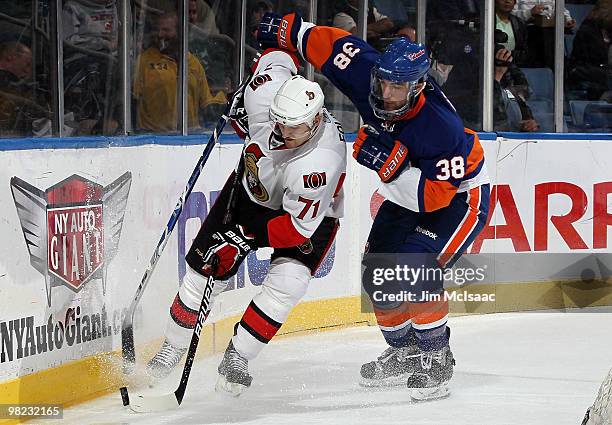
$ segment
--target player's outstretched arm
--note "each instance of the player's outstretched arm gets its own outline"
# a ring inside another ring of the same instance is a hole
[[[294,52],[299,52],[302,57],[328,78],[337,87],[355,103],[365,100],[367,105],[367,91],[363,87],[369,87],[370,81],[370,70],[379,55],[377,51],[363,40],[354,36],[348,32],[334,27],[318,26],[312,23],[304,21],[298,13],[292,13],[282,16],[272,13],[266,13],[258,27],[258,40],[262,48],[278,48]]]

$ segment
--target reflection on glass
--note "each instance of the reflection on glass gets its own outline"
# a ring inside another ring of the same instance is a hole
[[[339,90],[321,73],[315,70],[314,79],[321,87],[325,96],[325,106],[342,125],[345,132],[354,132],[358,131],[359,125],[359,115],[355,107],[349,99]],[[317,19],[315,23],[318,25],[333,26],[334,19],[337,15],[340,2],[336,2],[318,1],[317,8]]]
[[[565,34],[566,51],[569,56],[566,69],[565,104],[565,120],[568,125],[568,130],[572,132],[610,132],[612,128],[612,49],[611,41],[612,31],[612,3],[608,0],[599,0],[594,5],[565,3],[576,23],[576,29],[575,34]]]
[[[119,23],[117,2],[105,0],[68,0],[63,3],[62,21],[58,26],[62,30],[64,57],[64,104],[67,123],[71,123],[74,128],[72,135],[86,135],[95,134],[114,135],[120,130],[119,120],[121,115],[120,102],[121,97],[119,92],[120,82],[118,71],[118,57]]]
[[[135,99],[136,129],[142,132],[173,133],[178,131],[178,114],[177,110],[178,92],[179,44],[178,33],[178,20],[176,10],[147,9],[144,19],[139,26],[142,32],[142,53],[138,55],[134,68],[133,85],[133,95]]]
[[[202,84],[208,84],[211,93],[215,94],[214,98],[200,106],[198,118],[199,126],[190,126],[190,132],[200,132],[212,130],[225,108],[225,98],[237,85],[237,46],[239,42],[239,27],[235,12],[240,10],[240,4],[238,0],[208,3],[203,0],[189,0],[189,40],[188,49],[190,53],[202,66],[205,71],[206,81]],[[225,130],[230,131],[229,125]]]
[[[495,0],[494,58],[493,113],[493,130],[498,131],[530,132],[539,131],[540,127],[528,103],[531,96],[531,91],[528,79],[520,66],[527,66],[528,52],[527,38],[528,32],[526,23],[512,12],[516,4],[514,0]]]
[[[397,36],[406,36],[415,41],[416,37],[415,27],[416,23],[416,1],[376,0],[368,2],[367,25],[367,42],[382,52]],[[353,34],[359,36],[358,30],[359,0],[338,0],[333,5],[331,26],[340,28]]]
[[[436,80],[455,107],[463,120],[465,126],[475,130],[482,130],[482,101],[481,72],[483,64],[483,56],[481,52],[481,23],[484,10],[484,0],[440,0],[427,3],[426,42],[433,60],[430,76]]]
[[[520,30],[514,29],[518,42],[527,46],[522,55],[516,57],[514,61],[521,69],[528,81],[528,91],[525,95],[525,101],[531,112],[534,120],[538,125],[535,131],[548,132],[554,132],[554,98],[555,76],[554,70],[555,52],[555,0],[518,0],[513,8],[512,13],[521,24]],[[566,8],[564,20],[565,29],[566,33],[572,33],[575,22]],[[529,131],[522,126],[522,131]]]
[[[31,1],[0,1],[0,67],[0,137],[44,137],[52,135],[49,77],[50,62],[49,55],[48,9],[40,7],[33,8]]]

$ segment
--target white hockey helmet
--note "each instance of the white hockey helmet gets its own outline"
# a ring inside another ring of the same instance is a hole
[[[324,103],[324,95],[319,85],[298,75],[292,77],[283,83],[276,94],[270,107],[269,114],[271,120],[276,124],[282,124],[283,126],[296,127],[302,124],[306,124],[310,130],[308,138],[312,137],[318,129],[321,119],[316,122],[316,117],[321,113]]]

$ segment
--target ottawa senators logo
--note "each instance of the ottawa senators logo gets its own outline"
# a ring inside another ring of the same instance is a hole
[[[269,194],[261,182],[258,175],[259,171],[257,163],[261,157],[265,156],[257,144],[250,144],[245,150],[244,158],[245,164],[245,175],[247,184],[250,191],[257,201],[265,202],[270,199]]]
[[[267,82],[272,81],[272,80],[269,74],[262,74],[255,76],[251,82],[250,81],[249,85],[253,91]]]
[[[317,189],[325,185],[326,185],[326,172],[314,172],[307,175],[303,175],[303,183],[305,189]]]

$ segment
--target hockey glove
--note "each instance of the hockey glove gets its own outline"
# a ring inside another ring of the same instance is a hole
[[[353,157],[361,164],[377,172],[379,176],[384,183],[392,182],[406,167],[409,167],[408,150],[401,142],[394,140],[388,135],[384,133],[379,133],[375,128],[366,125],[359,130],[357,137],[353,145]]]
[[[230,123],[239,137],[244,140],[249,137],[248,116],[246,109],[244,105],[244,95],[242,95],[235,107],[231,110],[229,115]]]
[[[245,259],[249,252],[255,248],[254,237],[247,234],[242,226],[238,225],[226,225],[212,235],[212,243],[204,257],[206,264],[202,270],[205,276],[213,275],[215,279],[225,280],[236,274],[241,263]],[[212,256],[217,256],[216,266],[213,267],[209,265],[214,263]]]
[[[274,13],[268,12],[263,17],[258,26],[257,37],[259,44],[262,49],[272,48],[281,49],[292,52],[297,52],[298,34],[303,22],[301,16],[297,13],[292,13],[282,16]]]

